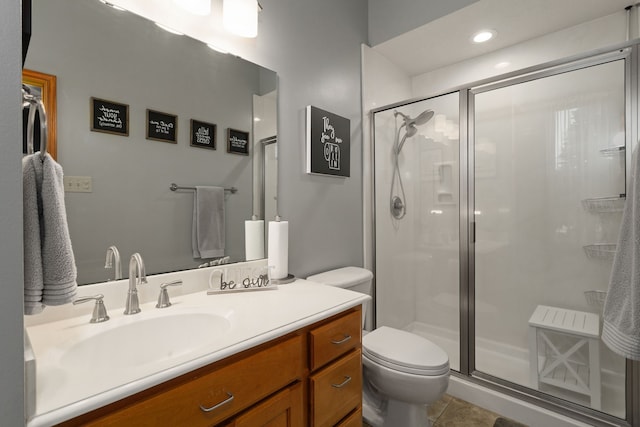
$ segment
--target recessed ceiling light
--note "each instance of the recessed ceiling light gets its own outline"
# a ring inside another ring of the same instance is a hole
[[[504,62],[500,62],[494,65],[494,68],[498,69],[502,69],[507,67],[511,65],[510,62],[506,61],[502,61]]]
[[[496,36],[496,32],[493,30],[483,30],[478,32],[472,37],[472,41],[475,43],[481,43],[486,42],[490,40]]]
[[[157,26],[170,33],[178,35],[184,35],[184,34],[165,25],[161,24],[157,22],[154,22]]]
[[[99,0],[99,1],[107,6],[108,6],[116,10],[120,11],[124,11],[127,10],[121,7],[108,2],[109,1],[103,0]]]

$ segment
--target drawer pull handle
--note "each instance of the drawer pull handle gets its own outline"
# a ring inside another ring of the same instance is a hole
[[[338,384],[332,384],[332,387],[337,388],[341,388],[343,387],[351,381],[353,379],[349,376],[345,376],[345,380],[342,383]]]
[[[341,340],[335,341],[337,340],[332,340],[331,343],[337,345],[343,344],[344,343],[348,341],[352,338],[350,335],[344,335],[344,338]]]
[[[205,406],[200,405],[200,409],[204,412],[210,412],[223,406],[233,401],[234,399],[234,395],[228,392],[226,392],[229,397],[223,401],[209,408],[203,407]]]

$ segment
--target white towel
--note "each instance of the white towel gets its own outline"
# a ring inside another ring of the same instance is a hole
[[[220,187],[197,186],[195,190],[192,231],[192,241],[193,257],[205,259],[224,256],[225,244],[225,227],[224,188]]]
[[[34,314],[42,311],[44,305],[62,305],[70,302],[75,298],[77,289],[77,272],[68,228],[64,198],[63,173],[61,166],[46,152],[43,160],[38,152],[23,159],[25,266],[25,314]]]
[[[633,155],[632,162],[631,178],[628,185],[619,238],[603,314],[604,321],[603,325],[602,340],[612,351],[629,359],[640,360],[640,195],[635,193],[640,190],[640,157],[636,148]]]

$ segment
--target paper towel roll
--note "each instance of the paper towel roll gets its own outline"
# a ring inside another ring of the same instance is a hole
[[[264,220],[247,220],[245,223],[245,260],[248,261],[264,258]]]
[[[268,247],[268,265],[273,267],[271,270],[271,278],[276,279],[285,279],[288,275],[288,221],[270,221],[269,224]]]

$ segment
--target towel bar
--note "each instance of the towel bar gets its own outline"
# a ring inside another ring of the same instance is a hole
[[[184,190],[190,190],[195,191],[197,187],[191,186],[179,186],[175,183],[172,183],[169,187],[171,191]],[[235,187],[230,187],[232,188],[224,188],[224,192],[229,192],[233,194],[234,194],[239,190]]]

